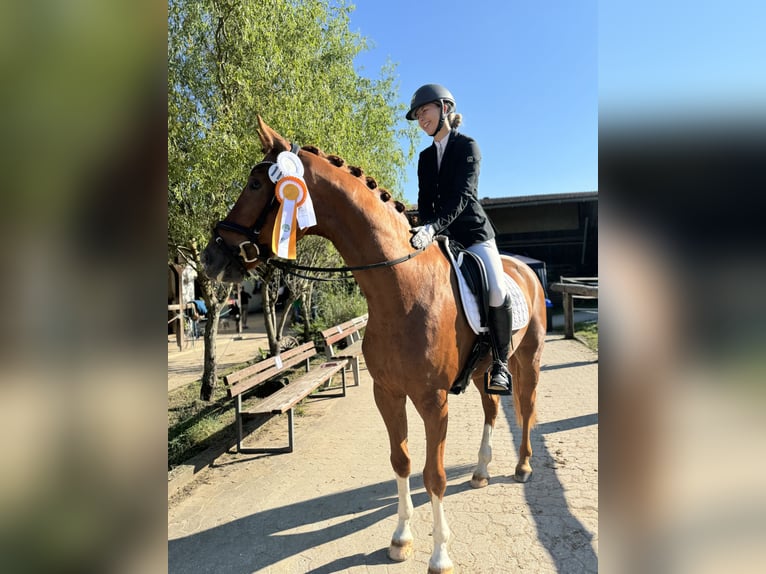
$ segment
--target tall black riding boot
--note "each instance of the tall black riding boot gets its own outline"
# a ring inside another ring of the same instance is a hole
[[[511,328],[512,324],[511,301],[510,295],[506,294],[503,304],[498,307],[489,307],[488,321],[493,349],[493,362],[488,387],[488,391],[493,394],[510,394],[512,387],[512,377],[507,368],[507,364],[510,348],[512,332]]]

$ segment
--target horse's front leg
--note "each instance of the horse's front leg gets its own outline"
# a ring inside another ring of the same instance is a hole
[[[412,555],[413,549],[413,537],[410,526],[410,522],[413,514],[413,506],[410,493],[409,478],[411,470],[411,464],[407,446],[407,430],[406,399],[405,395],[396,395],[374,384],[374,393],[376,404],[386,426],[390,442],[390,460],[396,476],[398,495],[398,522],[397,527],[392,537],[388,552],[389,558],[395,561],[404,561]]]
[[[424,421],[426,434],[426,447],[427,451],[425,467],[423,472],[424,484],[431,501],[433,516],[433,552],[429,561],[429,574],[447,574],[453,572],[453,564],[448,554],[447,547],[451,534],[445,515],[443,501],[446,490],[446,475],[443,462],[448,419],[447,392],[443,390],[426,399],[414,403]]]
[[[478,462],[472,477],[470,483],[473,488],[481,488],[486,487],[489,483],[490,477],[488,466],[492,459],[492,439],[493,431],[499,407],[499,396],[487,394],[483,391],[483,375],[474,380],[475,384],[480,391],[484,416],[484,424],[482,438],[478,454]]]

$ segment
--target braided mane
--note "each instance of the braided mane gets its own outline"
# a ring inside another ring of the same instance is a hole
[[[315,146],[309,145],[301,148],[303,150],[323,158],[331,164],[349,173],[361,181],[366,187],[372,191],[377,191],[382,202],[387,202],[392,199],[391,192],[379,187],[377,182],[373,177],[365,175],[361,167],[347,165],[344,159],[339,156],[326,154]],[[394,206],[397,212],[404,214],[406,210],[406,206],[401,202],[394,199]]]

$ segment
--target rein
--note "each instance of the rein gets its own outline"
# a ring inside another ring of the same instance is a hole
[[[284,272],[306,279],[323,281],[349,279],[353,277],[350,275],[345,275],[336,279],[326,279],[318,277],[314,277],[298,274],[294,270],[305,271],[319,273],[348,273],[354,271],[359,271],[385,267],[391,267],[412,259],[424,251],[427,245],[414,251],[405,256],[390,260],[365,265],[355,266],[331,267],[319,267],[299,265],[286,260],[271,258],[266,260],[268,263]]]

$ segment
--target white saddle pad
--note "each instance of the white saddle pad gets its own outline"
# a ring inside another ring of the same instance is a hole
[[[481,324],[478,301],[470,289],[459,267],[462,260],[462,253],[459,257],[460,261],[456,261],[450,250],[446,249],[448,257],[458,280],[461,303],[469,325],[476,334],[486,333],[489,329]],[[506,291],[511,297],[512,323],[512,331],[516,331],[526,326],[529,320],[529,311],[523,294],[517,283],[509,275],[505,274]]]

